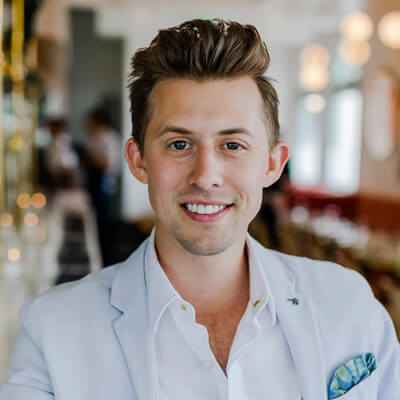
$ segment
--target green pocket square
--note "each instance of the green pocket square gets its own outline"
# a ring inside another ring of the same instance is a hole
[[[376,368],[376,361],[375,356],[371,353],[366,353],[351,359],[336,369],[331,378],[328,385],[328,399],[330,400],[335,399],[345,394],[353,387],[369,376]]]

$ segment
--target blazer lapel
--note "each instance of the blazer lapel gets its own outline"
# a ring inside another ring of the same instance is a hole
[[[113,282],[111,296],[111,304],[122,312],[121,316],[113,322],[114,329],[119,340],[129,371],[138,400],[157,400],[158,396],[158,375],[153,335],[148,318],[148,308],[146,296],[146,287],[144,273],[144,256],[148,241],[146,240],[119,268]]]
[[[293,274],[272,251],[266,250],[256,242],[254,242],[260,256],[260,260],[264,265],[268,282],[275,304],[277,317],[289,347],[298,379],[303,400],[327,400],[327,385],[324,370],[324,360],[320,335],[311,302],[307,297],[296,290],[296,280]]]

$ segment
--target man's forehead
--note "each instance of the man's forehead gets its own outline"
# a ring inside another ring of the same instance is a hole
[[[145,138],[149,139],[149,134],[153,139],[162,137],[169,133],[178,133],[188,135],[205,134],[223,136],[230,134],[239,134],[246,135],[251,141],[258,136],[267,137],[262,98],[254,81],[247,76],[234,79],[198,81],[187,79],[171,79],[160,81],[154,89],[150,107],[149,122],[147,126]]]
[[[207,111],[208,107],[211,111],[216,108],[226,107],[227,112],[231,109],[241,109],[245,106],[259,107],[263,107],[262,97],[254,80],[246,76],[227,79],[209,79],[205,80],[181,79],[165,79],[158,82],[154,87],[150,96],[150,107],[152,111],[165,113],[177,111],[177,106],[182,111],[196,111],[200,109]]]

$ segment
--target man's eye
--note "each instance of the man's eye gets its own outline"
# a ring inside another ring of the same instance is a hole
[[[224,143],[224,147],[229,150],[238,150],[242,149],[242,145],[238,143],[234,142],[230,142],[225,144]]]
[[[175,150],[184,150],[188,148],[189,148],[189,143],[187,141],[181,140],[177,140],[179,141],[175,141],[169,145],[169,147]]]

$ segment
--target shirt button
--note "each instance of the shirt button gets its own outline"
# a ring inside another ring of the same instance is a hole
[[[262,300],[258,299],[253,303],[253,307],[255,308],[259,306],[261,302],[261,301]]]
[[[205,367],[210,369],[214,368],[214,361],[210,360],[205,360],[204,363]]]
[[[186,311],[186,306],[183,304],[181,304],[180,308],[182,309],[180,310]]]

